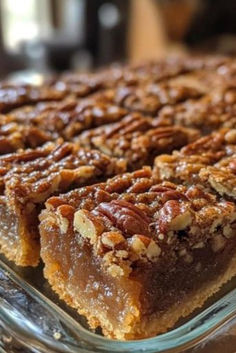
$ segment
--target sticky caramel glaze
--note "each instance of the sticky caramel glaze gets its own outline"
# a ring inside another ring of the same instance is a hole
[[[80,314],[85,314],[91,327],[94,328],[101,325],[103,332],[111,337],[123,338],[126,333],[130,331],[136,320],[139,320],[139,300],[140,286],[137,281],[123,278],[113,278],[102,271],[98,257],[92,256],[90,247],[84,243],[79,243],[77,238],[71,230],[66,234],[61,234],[59,228],[47,218],[40,226],[41,240],[41,256],[45,264],[44,273],[52,287],[67,304],[76,308]]]
[[[39,261],[39,254],[38,225],[36,210],[32,210],[30,217],[27,215],[26,210],[22,210],[22,215],[20,217],[6,205],[6,199],[4,196],[0,196],[0,251],[4,253],[8,258],[10,260],[14,261],[17,265],[28,266],[36,266]],[[27,229],[27,232],[24,230]]]

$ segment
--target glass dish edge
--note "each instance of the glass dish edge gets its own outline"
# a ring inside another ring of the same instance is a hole
[[[46,310],[56,317],[60,322],[72,332],[76,338],[76,343],[66,343],[55,339],[54,334],[35,337],[37,326],[31,322],[27,322],[27,318],[16,312],[15,308],[4,300],[0,300],[0,320],[3,325],[14,328],[13,334],[18,335],[19,339],[23,340],[27,338],[29,346],[32,343],[32,347],[36,344],[41,351],[47,353],[49,348],[54,352],[69,352],[74,353],[79,351],[89,353],[95,352],[108,353],[114,352],[119,353],[123,352],[132,353],[138,353],[143,352],[147,353],[168,352],[179,352],[185,349],[190,348],[200,342],[212,332],[234,317],[236,314],[236,288],[217,301],[199,314],[177,328],[165,333],[152,338],[135,341],[118,341],[105,338],[87,330],[59,307],[32,286],[25,281],[0,259],[0,268],[8,277],[13,282],[21,288],[34,300]],[[24,319],[24,327],[22,327],[22,319]]]

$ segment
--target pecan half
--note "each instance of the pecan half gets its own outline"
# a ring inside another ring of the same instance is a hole
[[[174,188],[176,186],[169,183],[168,186],[161,185],[156,185],[151,188],[151,191],[156,192],[159,194],[160,194],[160,198],[163,204],[167,202],[169,200],[187,200],[187,198],[183,193],[179,191]]]
[[[114,200],[108,203],[102,203],[95,209],[95,213],[106,217],[110,220],[112,224],[128,237],[138,233],[139,234],[149,235],[149,229],[148,229],[150,221],[146,214],[137,207],[129,202],[121,200]]]

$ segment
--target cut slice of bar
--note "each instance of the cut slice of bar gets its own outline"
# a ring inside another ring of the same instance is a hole
[[[165,81],[185,74],[192,73],[196,71],[203,70],[205,74],[209,71],[213,73],[215,78],[217,69],[226,72],[232,64],[232,59],[225,57],[187,57],[171,56],[163,60],[144,62],[146,63],[135,65],[111,65],[110,67],[94,72],[93,74],[89,73],[84,74],[71,72],[60,75],[46,81],[55,86],[66,86],[69,91],[72,92],[73,88],[78,97],[96,92],[105,88],[113,88],[122,85],[140,85],[151,81],[156,82]]]
[[[182,74],[168,77],[159,82],[155,82],[155,74],[153,78],[150,74],[149,80],[142,82],[139,81],[134,84],[121,84],[114,88],[110,98],[116,103],[132,111],[137,111],[155,116],[164,106],[171,106],[186,101],[186,103],[197,100],[212,91],[216,92],[213,98],[217,99],[217,91],[229,89],[235,87],[234,68],[229,65],[227,68],[229,74],[223,75],[221,71],[225,71],[224,67],[219,67],[217,71],[213,70],[200,69],[195,71],[193,70],[189,72],[187,68],[184,74],[184,68]]]
[[[34,150],[30,150],[8,155],[0,158],[0,189],[1,193],[0,200],[0,243],[1,251],[11,260],[15,261],[16,264],[24,266],[34,266],[38,264],[39,255],[38,214],[47,198],[58,193],[67,191],[74,187],[91,183],[119,173],[125,171],[126,165],[124,161],[110,158],[97,151],[89,151],[79,148],[75,145],[70,143],[56,144],[50,143],[42,147]]]
[[[197,128],[201,130],[205,134],[222,127],[231,128],[236,128],[236,88],[228,86],[224,87],[221,86],[212,92],[198,99],[190,99],[182,103],[175,105],[170,105],[165,107],[160,111],[158,116],[163,119],[169,119],[170,123],[188,127]]]
[[[199,139],[192,143],[184,147],[180,151],[176,151],[170,155],[164,154],[155,158],[154,169],[154,173],[162,180],[168,180],[178,182],[183,182],[188,183],[199,182],[199,173],[202,168],[213,165],[218,162],[223,158],[230,157],[236,153],[236,129],[223,129]]]
[[[45,264],[44,273],[55,292],[70,305],[86,316],[91,327],[101,326],[104,334],[109,337],[119,339],[135,339],[153,336],[170,328],[181,317],[187,315],[197,308],[225,282],[236,274],[236,208],[234,203],[223,200],[205,190],[203,186],[186,186],[165,182],[158,184],[148,167],[130,174],[123,174],[103,183],[74,190],[64,195],[50,198],[40,216],[41,256]]]
[[[173,85],[169,83],[163,83],[155,84],[149,82],[148,84],[139,86],[121,86],[114,90],[114,96],[113,98],[114,102],[132,111],[136,111],[151,115],[156,115],[158,111],[164,106],[168,104],[175,104],[183,100],[200,97],[203,93],[202,91],[194,87],[190,87],[189,85],[185,84],[179,84]]]
[[[160,154],[170,152],[183,146],[195,140],[200,136],[198,130],[171,126],[164,126],[169,123],[158,119],[156,119],[145,117],[137,113],[132,113],[118,122],[111,125],[107,125],[86,131],[74,140],[87,148],[95,148],[111,156],[126,158],[128,162],[129,169],[133,170],[141,167],[144,165],[151,165],[155,157]]]
[[[217,163],[213,166],[209,166],[200,170],[199,176],[201,181],[208,185],[221,195],[227,197],[231,199],[236,200],[236,153],[231,156],[222,159]]]
[[[82,100],[68,99],[61,102],[47,102],[39,103],[34,106],[29,106],[11,111],[10,118],[20,124],[29,124],[41,129],[41,130],[56,134],[68,140],[79,134],[80,132],[90,128],[118,121],[128,113],[125,109],[111,103],[99,101],[99,98],[95,99],[90,98]]]
[[[21,148],[34,148],[40,146],[49,141],[55,140],[56,136],[52,133],[44,131],[36,127],[28,125],[22,125],[12,121],[11,117],[5,116],[0,116],[0,155],[9,153],[14,152]]]
[[[44,86],[23,85],[19,85],[7,84],[4,83],[0,85],[0,112],[5,113],[17,107],[22,106],[28,104],[34,104],[40,101],[55,101],[64,98],[66,93],[65,90],[60,89],[56,89],[52,87],[44,85]]]
[[[163,60],[151,61],[129,67],[125,67],[122,71],[126,73],[126,71],[135,73],[136,77],[138,77],[139,82],[151,80],[154,82],[164,81],[178,76],[182,76],[183,74],[194,73],[195,71],[204,70],[204,72],[213,71],[214,73],[219,70],[226,72],[228,68],[234,61],[228,57],[215,57],[209,56],[201,57],[193,56],[189,57],[173,56],[169,56]]]

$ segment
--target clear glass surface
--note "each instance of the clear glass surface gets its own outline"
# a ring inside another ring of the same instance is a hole
[[[177,326],[168,332],[149,339],[134,341],[116,341],[103,337],[99,331],[91,332],[88,327],[85,319],[58,299],[42,276],[42,265],[35,269],[28,268],[24,269],[16,267],[1,257],[0,262],[0,352],[15,352],[14,347],[17,347],[17,352],[64,352],[77,352],[110,352],[131,352],[136,353],[177,352],[217,353],[222,342],[224,348],[228,345],[236,348],[236,288],[236,279],[230,282],[200,310],[184,321],[179,322]],[[236,351],[229,348],[223,351],[229,353]]]

